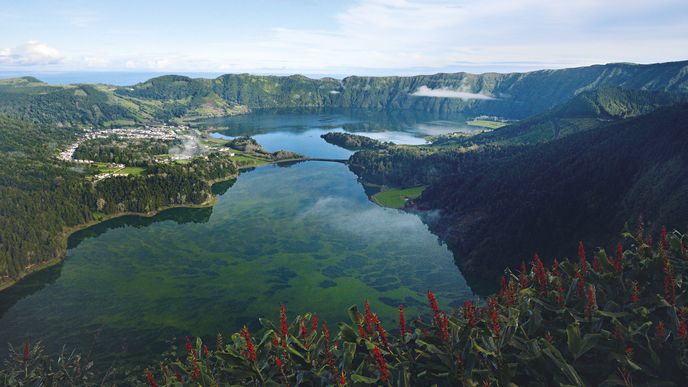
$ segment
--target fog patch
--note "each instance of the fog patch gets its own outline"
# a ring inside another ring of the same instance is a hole
[[[426,97],[443,98],[451,98],[465,100],[493,100],[496,98],[483,94],[479,93],[475,93],[454,89],[446,88],[442,88],[432,89],[426,86],[420,86],[416,91],[410,94],[412,96]]]
[[[173,160],[178,160],[189,159],[203,154],[206,149],[206,147],[200,143],[200,132],[193,130],[186,135],[182,137],[182,143],[169,149],[169,154]]]
[[[326,197],[318,199],[314,205],[302,213],[300,217],[324,221],[331,227],[339,231],[355,235],[357,237],[365,240],[382,239],[402,240],[411,243],[415,243],[435,238],[427,231],[427,227],[418,216],[397,210],[387,209],[379,207],[365,208],[360,204],[352,200],[339,197]],[[381,234],[386,236],[381,238]]]

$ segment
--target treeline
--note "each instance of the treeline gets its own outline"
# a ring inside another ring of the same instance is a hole
[[[171,148],[182,143],[180,140],[142,139],[129,139],[123,140],[117,137],[91,139],[81,143],[74,153],[74,159],[89,160],[100,162],[117,163],[145,167],[155,161],[155,156],[158,155],[168,154]]]
[[[237,168],[228,157],[218,154],[193,160],[186,164],[171,164],[151,165],[144,175],[107,178],[97,182],[88,181],[89,167],[75,167],[54,159],[55,150],[44,145],[56,141],[58,146],[74,139],[68,136],[61,137],[49,129],[39,129],[32,124],[0,116],[0,149],[3,161],[0,165],[0,255],[0,284],[21,277],[28,268],[60,256],[66,248],[65,229],[94,220],[100,216],[124,212],[150,212],[166,206],[185,204],[200,204],[208,200],[211,194],[210,182],[237,175]]]

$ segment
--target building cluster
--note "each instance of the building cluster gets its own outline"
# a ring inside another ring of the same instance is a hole
[[[85,130],[85,134],[76,142],[70,145],[63,151],[59,153],[58,158],[65,161],[70,161],[80,163],[92,163],[92,160],[81,160],[73,159],[74,154],[79,145],[85,141],[94,139],[112,137],[117,137],[121,139],[147,139],[170,140],[180,139],[181,140],[187,140],[191,137],[188,134],[188,127],[183,125],[179,126],[174,126],[162,125],[160,126],[145,126],[137,128],[123,128],[101,129],[98,130],[90,129]]]

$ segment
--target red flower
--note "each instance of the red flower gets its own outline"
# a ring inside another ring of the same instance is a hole
[[[614,267],[617,273],[621,272],[623,268],[623,249],[622,244],[618,241],[616,248],[616,252],[614,262]]]
[[[175,374],[175,379],[176,377],[177,381],[182,382],[183,380],[182,375],[177,371]]]
[[[273,334],[271,338],[273,346],[279,346],[280,340],[277,334]]]
[[[331,368],[332,375],[336,377],[338,371],[336,367],[335,361],[330,349],[330,332],[328,328],[326,323],[323,323],[322,326],[323,335],[325,340],[324,347],[324,352],[327,365]]]
[[[625,353],[627,357],[631,358],[633,355],[634,351],[632,346],[627,346],[625,349]]]
[[[346,376],[345,372],[343,371],[342,371],[339,378],[339,385],[341,386],[345,386],[347,385]]]
[[[383,345],[386,347],[388,346],[387,333],[381,324],[381,323],[379,319],[376,314],[373,314],[372,318],[374,323],[380,339]]]
[[[476,326],[476,319],[475,312],[476,314],[476,309],[472,301],[468,300],[464,302],[463,309],[463,316],[464,318],[467,322],[469,327],[472,328]]]
[[[318,328],[318,316],[315,312],[311,320],[311,332],[317,332]]]
[[[399,309],[399,318],[400,334],[403,340],[404,336],[405,338],[406,330],[406,322],[404,312],[404,306],[400,304]]]
[[[248,327],[244,326],[242,333],[243,338],[244,337],[246,344],[246,353],[249,361],[250,360],[254,364],[256,360],[256,356],[254,344],[251,336]]]
[[[534,258],[533,267],[533,271],[535,272],[535,276],[538,287],[540,288],[541,292],[546,293],[547,287],[547,278],[545,268],[538,254],[535,254]]]
[[[565,289],[561,286],[559,286],[558,289],[558,301],[561,306],[564,306],[565,304]]]
[[[25,342],[23,348],[23,361],[26,362],[29,360],[30,356],[30,346],[28,342]]]
[[[516,288],[516,282],[510,279],[507,289],[506,305],[509,306],[514,306],[515,304],[515,297],[517,289]]]
[[[209,356],[209,350],[206,344],[205,346],[204,344],[203,349],[203,354],[207,359]]]
[[[662,226],[661,230],[660,239],[660,245],[663,251],[664,251],[668,250],[669,246],[668,240],[667,237],[667,230],[665,226]]]
[[[386,383],[389,378],[389,374],[386,362],[381,352],[377,346],[375,346],[372,351],[376,362],[378,367],[379,372],[381,381]]]
[[[498,319],[497,301],[493,296],[488,299],[488,307],[489,313],[491,320],[492,326],[492,330],[495,336],[499,337],[501,330]]]
[[[687,324],[685,319],[682,318],[679,322],[678,332],[678,336],[683,339],[685,339],[688,335],[688,324]]]
[[[598,273],[601,273],[602,271],[602,267],[600,262],[597,257],[597,255],[593,255],[593,270]]]
[[[308,329],[306,325],[305,319],[301,318],[300,321],[300,333],[302,337],[304,346],[307,350],[309,346],[308,341]]]
[[[366,299],[364,303],[365,318],[365,322],[368,332],[371,336],[374,334],[373,325],[373,318],[369,303],[367,299]]]
[[[676,283],[671,264],[668,258],[666,256],[663,263],[664,281],[664,286],[665,298],[670,304],[675,305],[676,301]]]
[[[587,264],[586,251],[584,245],[582,241],[579,241],[578,251],[579,263],[579,268],[583,275],[587,274]]]
[[[655,343],[658,348],[661,348],[665,335],[665,326],[663,322],[664,321],[660,321],[655,328]]]
[[[275,365],[281,373],[283,365],[281,360],[277,355],[275,358]]]
[[[280,327],[283,338],[282,346],[286,348],[288,336],[289,336],[288,325],[287,321],[286,308],[284,304],[281,304],[280,309]]]
[[[587,287],[586,297],[587,301],[586,303],[585,314],[585,315],[590,318],[597,307],[596,300],[595,289],[592,284]]]
[[[145,369],[145,376],[148,383],[150,387],[157,387],[158,385],[152,373],[147,369]]]
[[[446,343],[450,342],[449,341],[448,322],[448,317],[445,313],[441,313],[439,321],[439,325],[438,327],[440,332],[440,336],[442,340]]]
[[[632,281],[631,284],[631,301],[635,304],[639,302],[639,291],[638,282],[636,281]]]
[[[188,336],[185,339],[185,345],[187,352],[189,356],[195,359],[196,355],[192,345]]]
[[[440,313],[440,309],[438,305],[438,303],[432,291],[428,290],[427,293],[427,297],[433,313],[434,318],[436,319],[438,318]]]

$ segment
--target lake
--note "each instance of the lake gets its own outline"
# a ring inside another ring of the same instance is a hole
[[[17,344],[42,340],[53,351],[64,345],[77,348],[100,365],[125,364],[148,365],[173,344],[181,344],[184,336],[214,337],[216,333],[230,334],[245,324],[259,330],[258,316],[278,320],[280,302],[286,304],[290,316],[309,311],[317,312],[321,319],[332,323],[348,319],[346,311],[350,305],[368,300],[391,330],[396,325],[397,305],[405,304],[411,317],[426,303],[425,292],[433,288],[443,306],[458,305],[474,295],[454,263],[451,253],[415,214],[379,207],[370,202],[356,176],[342,163],[307,161],[284,166],[266,166],[243,172],[236,181],[217,184],[213,188],[219,201],[211,208],[166,210],[151,218],[127,216],[107,221],[72,235],[66,260],[61,264],[35,274],[0,295],[0,342]],[[375,115],[353,116],[331,113],[266,112],[223,120],[223,135],[232,136],[253,134],[268,150],[289,149],[314,157],[347,158],[350,152],[326,143],[317,134],[332,129],[391,136],[399,133],[421,139],[427,132],[410,128],[436,127],[435,120],[376,120]]]

